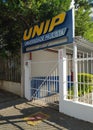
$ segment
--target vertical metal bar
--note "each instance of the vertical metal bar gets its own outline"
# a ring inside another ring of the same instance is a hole
[[[57,68],[56,66],[55,75],[55,90],[57,94]]]
[[[85,101],[85,75],[84,74],[83,79],[82,83],[83,82],[82,86],[83,92],[83,96],[82,94],[84,103]],[[84,61],[85,54],[83,52],[83,73],[85,73],[85,59]]]
[[[48,77],[49,77],[48,75],[47,79],[47,87],[46,85],[47,89],[46,87],[47,96],[48,94],[48,84],[49,80],[48,82],[49,78]]]
[[[80,80],[79,83],[80,91],[79,89],[80,93],[79,91],[80,95],[79,94],[80,98],[80,102],[81,100],[81,94],[82,96],[81,91],[81,81],[82,83],[81,79],[81,75],[80,74],[79,76]],[[79,73],[81,74],[81,64],[82,60],[80,60],[79,64],[78,62],[79,66]],[[79,54],[79,58],[81,58],[81,54]]]
[[[50,93],[51,82],[50,84],[51,79],[51,75],[49,75],[49,80],[48,91],[48,95],[50,95],[51,91]]]
[[[56,83],[55,82],[56,82],[55,77],[56,79],[55,70],[54,71],[54,93],[55,91],[56,93],[55,89],[56,91],[55,86]]]
[[[40,98],[40,93],[41,87],[39,90],[39,83],[41,79],[39,78],[38,77],[37,82],[38,94],[38,98]]]
[[[71,59],[71,55],[69,55],[69,60],[70,68],[69,66],[70,72],[69,70],[70,75],[69,73],[70,77],[70,82],[69,80],[70,88],[70,92],[71,90],[70,94],[70,96],[71,94],[70,99],[72,99],[72,94],[73,94],[72,90],[73,92],[72,87],[72,81],[71,80],[72,72]],[[72,92],[72,93],[71,93],[71,92]]]
[[[67,69],[66,67],[67,71],[67,75],[66,73],[67,79],[67,99],[70,95],[69,94],[69,89],[68,84],[69,84],[68,80],[69,68],[68,62],[69,56],[67,53]]]
[[[78,79],[77,74],[78,76],[77,65],[77,47],[76,43],[73,43],[73,68],[74,82],[74,101],[78,101]]]
[[[87,93],[88,96],[88,100],[87,103],[89,103],[89,99],[90,101],[89,96],[89,88],[90,86],[89,81],[89,77],[87,77],[87,85],[86,83],[87,90],[88,95]],[[88,57],[89,57],[87,52],[87,74],[89,74],[89,62]]]
[[[72,94],[73,94],[71,87],[71,60],[70,62],[71,58],[70,60],[70,55],[68,55],[68,90],[69,92],[70,90],[69,95],[70,100],[73,96]]]
[[[93,58],[93,52],[91,52],[91,74],[93,74],[93,59],[92,58]],[[91,99],[92,100],[92,105],[93,105],[93,84],[92,84],[92,99]],[[93,80],[93,79],[92,80]],[[93,82],[93,81],[92,82]]]

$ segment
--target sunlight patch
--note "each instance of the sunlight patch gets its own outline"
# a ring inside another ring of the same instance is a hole
[[[32,125],[34,125],[32,126],[36,125],[42,121],[49,118],[49,116],[48,115],[41,112],[37,112],[37,113],[31,115],[23,119],[28,122],[27,123],[27,124]]]

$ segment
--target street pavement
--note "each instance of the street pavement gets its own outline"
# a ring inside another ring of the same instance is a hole
[[[84,122],[84,121],[73,118],[58,112],[58,110],[51,108],[48,106],[41,106],[34,103],[23,98],[21,98],[14,94],[5,92],[0,90],[0,130],[93,130],[93,124],[88,122]],[[27,121],[23,119],[30,116],[30,117],[34,114],[39,112],[43,112],[42,113],[48,116],[48,118],[44,119],[36,124],[37,125],[31,125],[27,124]]]

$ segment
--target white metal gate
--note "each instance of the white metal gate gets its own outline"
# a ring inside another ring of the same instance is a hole
[[[58,61],[41,61],[37,62],[31,62],[31,76],[32,74],[31,81],[31,97],[35,102],[43,104],[44,103],[50,105],[50,104],[54,104],[58,106],[59,104],[59,82]]]
[[[32,100],[38,103],[44,104],[48,104],[48,105],[52,104],[54,106],[55,103],[55,106],[59,106],[59,68],[58,70],[59,65],[59,61],[57,60],[53,61],[55,60],[46,61],[42,60],[44,61],[29,61],[25,63],[26,71],[27,75],[26,76],[27,81],[26,79],[25,84],[26,88],[25,90],[26,96],[25,96],[28,100]],[[71,72],[72,63],[73,62],[69,61],[69,66],[68,66],[69,68],[67,74],[67,80],[68,82],[67,87],[71,86],[70,85],[70,80],[72,77],[72,70]],[[71,58],[71,54],[67,54],[67,57],[70,58]],[[29,88],[27,88],[29,85],[29,83],[31,87]],[[30,78],[30,83],[29,80],[29,76]]]

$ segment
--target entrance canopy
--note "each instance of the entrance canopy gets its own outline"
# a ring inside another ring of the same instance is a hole
[[[81,53],[85,52],[83,53],[89,53],[93,52],[93,43],[92,43],[87,40],[86,40],[80,36],[77,36],[76,35],[75,40],[74,43],[73,43],[71,44],[62,45],[57,47],[51,48],[49,49],[57,51],[65,46],[66,46],[67,51],[68,49],[67,53],[72,53],[73,49],[73,44],[75,43],[75,45],[76,43],[78,52],[83,52]]]

